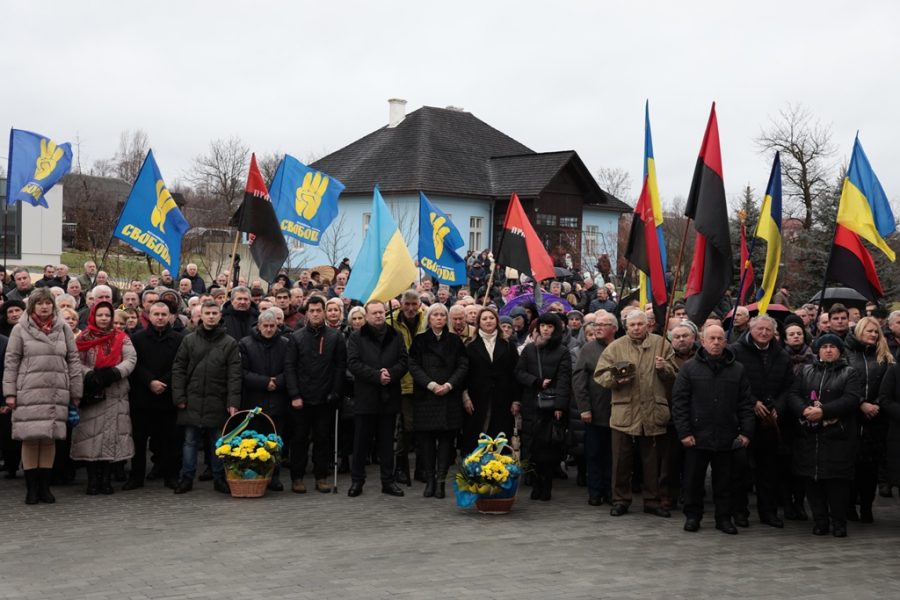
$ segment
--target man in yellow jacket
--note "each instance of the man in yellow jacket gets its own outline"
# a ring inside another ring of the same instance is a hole
[[[407,372],[401,380],[401,409],[399,423],[399,432],[395,453],[395,480],[398,484],[410,486],[409,452],[414,446],[413,411],[413,394],[414,388],[412,376]],[[412,288],[402,294],[400,309],[393,312],[391,322],[394,328],[402,337],[405,347],[408,353],[414,337],[425,330],[427,326],[424,309],[422,307],[419,293]],[[419,460],[416,460],[416,475],[420,474]]]
[[[671,517],[670,512],[661,506],[659,484],[660,448],[664,443],[670,413],[667,397],[667,387],[674,381],[677,370],[673,361],[674,353],[669,342],[649,331],[647,315],[641,311],[634,311],[625,316],[626,336],[612,342],[601,355],[594,374],[595,380],[602,386],[612,390],[610,422],[612,449],[613,491],[611,516],[621,516],[627,512],[632,500],[631,481],[635,444],[639,445],[644,477],[644,512],[663,517]]]

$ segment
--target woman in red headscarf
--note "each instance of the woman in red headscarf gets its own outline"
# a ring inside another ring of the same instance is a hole
[[[84,373],[84,394],[80,406],[81,418],[72,435],[71,459],[87,461],[88,473],[87,495],[113,494],[111,463],[131,458],[134,453],[128,398],[129,386],[128,377],[135,367],[136,353],[126,333],[114,328],[114,308],[109,302],[98,302],[92,307],[88,320],[88,326],[76,340]]]

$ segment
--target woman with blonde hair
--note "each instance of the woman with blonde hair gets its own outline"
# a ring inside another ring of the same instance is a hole
[[[858,415],[859,444],[847,520],[873,523],[872,507],[876,493],[879,465],[885,457],[888,421],[881,413],[879,394],[881,382],[890,365],[895,362],[878,320],[872,317],[863,317],[846,339],[848,363],[858,371],[862,386],[862,396]],[[859,504],[859,514],[855,509]]]
[[[339,298],[332,298],[326,301],[325,310],[325,322],[328,327],[336,329],[341,329],[343,325],[343,320],[344,316],[343,311],[343,301]]]
[[[76,338],[81,332],[78,326],[79,318],[78,312],[71,308],[62,308],[59,312],[59,316],[64,323],[69,326]]]
[[[12,438],[22,441],[22,461],[27,485],[26,504],[35,504],[39,501],[52,504],[56,500],[48,488],[56,452],[55,441],[65,439],[70,399],[77,406],[82,396],[83,380],[81,367],[73,331],[59,317],[53,297],[48,288],[37,288],[28,298],[25,318],[12,330],[5,357],[5,369],[3,377],[4,412],[12,410]]]

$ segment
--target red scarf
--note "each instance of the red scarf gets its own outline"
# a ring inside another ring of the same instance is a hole
[[[107,307],[113,315],[114,310],[110,302],[98,302],[92,308],[88,320],[87,328],[83,332],[75,341],[79,352],[86,352],[92,348],[96,348],[95,368],[114,367],[122,361],[122,348],[127,335],[123,332],[116,330],[111,319],[109,330],[102,330],[96,324],[95,313],[101,307]]]
[[[34,323],[40,330],[49,335],[51,332],[53,327],[54,321],[53,315],[51,315],[45,319],[38,317],[36,313],[32,313],[31,318]]]

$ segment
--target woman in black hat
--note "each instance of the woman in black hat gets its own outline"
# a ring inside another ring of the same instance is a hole
[[[846,520],[858,440],[856,422],[861,396],[860,376],[842,356],[845,351],[844,342],[836,335],[828,333],[818,338],[812,347],[817,356],[816,362],[805,366],[794,382],[788,401],[791,413],[799,419],[800,431],[794,440],[793,463],[795,475],[805,479],[808,502],[813,514],[815,535],[827,535],[830,527],[834,537],[847,537]]]
[[[552,481],[554,470],[561,460],[565,445],[565,432],[567,421],[562,417],[568,408],[571,391],[572,360],[568,349],[562,342],[564,328],[559,316],[553,313],[546,313],[538,318],[536,340],[523,349],[516,367],[516,378],[523,387],[520,401],[514,403],[514,412],[520,407],[523,417],[523,425],[525,458],[534,464],[534,483],[531,499],[551,500]]]

